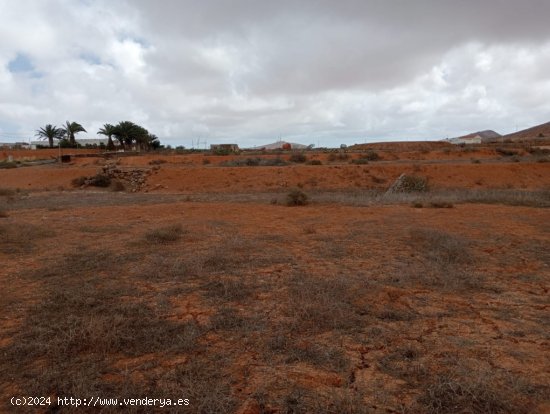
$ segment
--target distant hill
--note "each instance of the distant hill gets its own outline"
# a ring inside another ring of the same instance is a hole
[[[513,133],[505,135],[502,138],[503,140],[520,141],[542,138],[550,139],[550,122],[542,124],[526,129]]]
[[[302,144],[294,143],[283,141],[278,141],[273,143],[249,148],[250,149],[255,150],[259,150],[263,149],[268,150],[273,150],[282,149],[285,144],[289,144],[292,150],[293,149],[306,149],[307,147],[308,146]]]

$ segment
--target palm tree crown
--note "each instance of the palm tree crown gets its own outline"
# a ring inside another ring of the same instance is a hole
[[[98,130],[97,134],[101,134],[108,137],[108,141],[107,148],[109,150],[113,150],[114,148],[114,144],[112,140],[112,136],[115,135],[116,131],[116,127],[108,123]]]
[[[37,136],[43,139],[48,139],[50,148],[53,147],[53,140],[55,139],[59,139],[63,136],[64,132],[62,129],[58,128],[57,127],[50,124],[45,125],[47,126],[41,128],[36,131],[36,136]]]
[[[75,134],[79,132],[87,132],[82,126],[82,125],[76,122],[74,122],[66,121],[65,125],[62,129],[63,132],[67,137],[69,141],[70,145],[74,146],[76,143],[75,138]]]

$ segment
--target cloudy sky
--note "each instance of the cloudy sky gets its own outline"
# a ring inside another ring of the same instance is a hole
[[[502,134],[550,121],[550,1],[546,0],[332,0],[291,1],[283,0],[192,1],[178,0],[0,0],[0,142],[31,137],[36,129],[48,123],[60,125],[67,120],[80,122],[93,138],[101,125],[130,119],[157,134],[164,144],[191,146],[192,140],[210,143],[236,142],[243,146],[266,144],[278,139],[324,146],[388,140],[438,139],[490,128]]]

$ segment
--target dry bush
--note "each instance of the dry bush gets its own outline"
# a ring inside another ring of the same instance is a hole
[[[246,284],[240,279],[235,279],[223,278],[221,279],[213,280],[202,286],[205,296],[216,300],[233,301],[242,301],[248,298],[252,292],[252,288]]]
[[[520,153],[518,151],[514,150],[510,150],[505,148],[499,147],[498,147],[494,150],[499,154],[505,156],[516,156]]]
[[[358,390],[339,389],[326,393],[320,393],[316,390],[307,389],[299,385],[293,384],[287,387],[287,391],[281,396],[277,398],[270,398],[265,394],[257,394],[254,396],[260,409],[260,413],[269,413],[306,414],[314,413],[319,414],[366,414],[372,411],[364,402],[364,394]]]
[[[237,270],[250,265],[250,262],[253,246],[248,242],[238,236],[225,238],[220,241],[212,248],[202,255],[202,267],[204,271],[215,273],[225,273]]]
[[[80,187],[84,185],[87,179],[87,177],[85,176],[81,176],[76,178],[75,177],[72,181],[71,179],[71,184],[75,187]]]
[[[380,359],[378,365],[381,370],[391,375],[411,382],[411,381],[418,382],[426,380],[429,376],[429,372],[420,360],[423,354],[423,353],[417,346],[408,346],[399,348]]]
[[[303,206],[308,204],[308,196],[302,191],[298,189],[295,189],[290,191],[287,195],[286,200],[286,205],[289,206]]]
[[[352,330],[360,328],[362,309],[354,303],[354,299],[360,294],[351,280],[338,278],[322,279],[304,275],[296,275],[289,281],[288,290],[288,305],[284,310],[290,318],[288,323],[291,330],[300,332],[311,331]]]
[[[490,373],[486,373],[482,375],[470,376],[466,378],[445,375],[437,376],[427,387],[418,401],[424,411],[434,414],[460,413],[491,414],[510,413],[519,414],[532,412],[532,400],[529,404],[524,397],[504,386],[495,375]]]
[[[26,253],[31,252],[34,248],[34,242],[41,239],[55,236],[55,232],[50,229],[26,223],[8,223],[0,225],[0,252],[8,254]]]
[[[314,166],[322,165],[322,161],[321,160],[317,160],[316,159],[308,161],[305,163],[308,165],[316,165]]]
[[[415,175],[404,175],[402,182],[402,191],[409,192],[419,192],[428,190],[428,181],[426,177],[419,176]]]
[[[0,210],[0,218],[7,218],[9,216],[7,212],[4,210]]]
[[[335,153],[333,152],[329,154],[328,158],[327,158],[329,162],[340,161],[345,161],[349,160],[350,156],[349,154],[341,152]]]
[[[184,232],[183,228],[181,224],[172,224],[147,231],[145,235],[146,240],[152,243],[168,243],[178,241],[181,237]]]
[[[232,335],[247,335],[250,331],[265,330],[265,324],[261,317],[254,316],[254,317],[245,316],[240,313],[235,308],[223,306],[210,319],[210,328],[223,331],[230,331]]]
[[[446,289],[480,289],[485,287],[483,281],[479,275],[472,267],[477,261],[471,248],[471,242],[464,238],[434,229],[412,229],[411,234],[411,241],[418,249],[426,261],[421,268],[409,267],[405,272],[412,281],[436,286],[438,285]]]
[[[292,363],[299,362],[306,363],[318,368],[321,367],[339,372],[344,372],[349,369],[350,364],[342,349],[328,346],[316,343],[308,343],[296,344],[296,343],[285,349],[286,363]]]
[[[95,186],[98,187],[109,187],[111,183],[111,179],[108,175],[100,173],[88,179],[89,185]]]
[[[304,163],[307,161],[307,157],[305,154],[301,153],[294,153],[289,157],[289,161],[295,163]]]
[[[237,400],[233,394],[232,389],[231,376],[227,375],[227,366],[230,362],[226,356],[210,355],[196,355],[184,364],[179,364],[157,380],[159,389],[166,395],[168,390],[172,395],[179,396],[183,392],[184,396],[190,400],[190,405],[179,412],[202,414],[211,413],[233,413],[237,405]]]
[[[410,231],[411,241],[420,248],[423,254],[431,261],[437,264],[444,265],[449,265],[453,264],[462,265],[473,263],[474,259],[470,247],[471,243],[467,239],[438,230],[432,229],[417,228]]]

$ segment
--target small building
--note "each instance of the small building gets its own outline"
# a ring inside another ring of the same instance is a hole
[[[480,135],[476,135],[474,136],[466,137],[454,138],[449,140],[449,142],[456,145],[467,144],[480,144],[484,141],[482,141],[482,137]]]
[[[210,150],[215,153],[235,153],[239,152],[239,146],[236,144],[211,144],[210,146]]]

